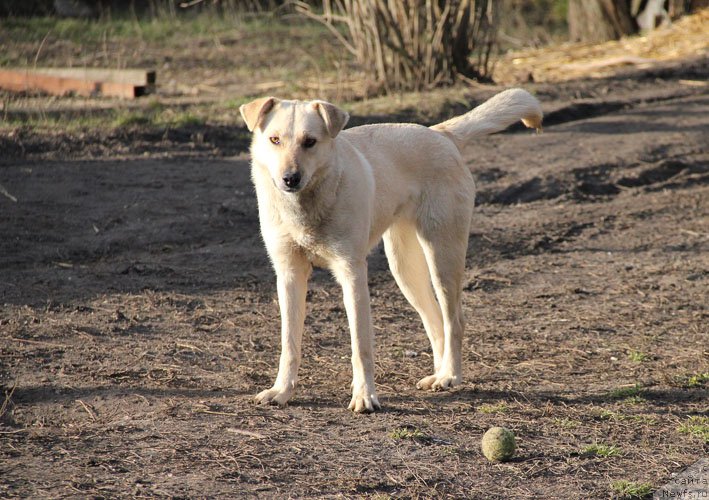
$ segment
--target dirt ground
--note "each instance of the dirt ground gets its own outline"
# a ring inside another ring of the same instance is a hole
[[[468,324],[464,347],[464,385],[445,393],[416,391],[414,383],[433,368],[421,322],[397,289],[380,248],[370,256],[370,281],[377,348],[376,376],[383,412],[358,416],[345,409],[350,397],[349,335],[339,289],[325,271],[312,278],[299,392],[286,409],[254,405],[251,397],[273,383],[279,350],[279,322],[274,279],[260,239],[243,129],[186,129],[152,137],[137,130],[106,137],[94,134],[39,135],[23,129],[0,136],[0,370],[0,497],[172,497],[347,498],[351,497],[606,498],[620,495],[619,480],[658,487],[709,452],[706,436],[687,425],[709,414],[709,339],[707,303],[709,272],[709,122],[708,63],[703,61],[600,80],[533,86],[549,115],[543,135],[514,131],[474,143],[464,155],[479,183],[478,209],[472,226],[463,301]],[[498,424],[515,431],[519,450],[511,463],[491,464],[479,452],[482,432]]]

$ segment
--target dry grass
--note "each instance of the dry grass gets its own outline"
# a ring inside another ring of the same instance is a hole
[[[656,63],[691,58],[705,58],[709,52],[709,9],[705,9],[695,14],[683,17],[669,27],[660,29],[641,36],[633,36],[598,44],[570,43],[536,49],[509,52],[497,62],[493,75],[494,80],[500,83],[511,83],[530,79],[536,82],[557,82],[582,78],[607,76],[629,65],[640,68],[649,67]]]

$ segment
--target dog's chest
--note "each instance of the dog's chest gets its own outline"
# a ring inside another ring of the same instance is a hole
[[[309,260],[316,266],[326,267],[327,263],[337,257],[337,253],[328,238],[325,237],[323,232],[315,228],[299,226],[293,226],[289,232],[295,244],[304,250]]]
[[[337,249],[340,245],[339,231],[335,228],[329,212],[323,205],[312,200],[301,200],[297,203],[289,203],[278,206],[277,210],[280,229],[288,234],[293,243],[302,249],[313,264],[320,267],[327,267],[327,263],[332,261],[338,257],[339,253]]]

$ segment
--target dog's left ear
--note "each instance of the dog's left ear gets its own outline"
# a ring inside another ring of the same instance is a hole
[[[267,97],[265,98],[261,98],[240,106],[239,110],[247,126],[249,131],[253,132],[254,130],[259,124],[263,118],[273,107],[277,100],[273,97]]]
[[[329,134],[334,139],[344,127],[349,119],[349,114],[345,111],[330,103],[323,101],[313,101],[312,105],[320,115],[324,121]]]

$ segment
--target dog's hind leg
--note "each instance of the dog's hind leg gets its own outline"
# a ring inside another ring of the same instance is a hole
[[[442,390],[459,384],[462,380],[462,358],[461,354],[464,325],[461,301],[462,293],[462,279],[464,274],[469,224],[472,211],[464,203],[463,210],[455,210],[455,216],[447,219],[447,223],[419,224],[418,236],[425,255],[437,299],[443,316],[444,344],[442,357],[440,365],[434,374],[419,381],[416,387],[423,389]]]
[[[435,298],[425,256],[417,238],[415,224],[402,220],[395,223],[383,235],[384,246],[391,271],[399,287],[406,298],[419,314],[421,318],[432,348],[434,363],[434,373],[439,371],[444,349],[443,321],[440,308]]]

